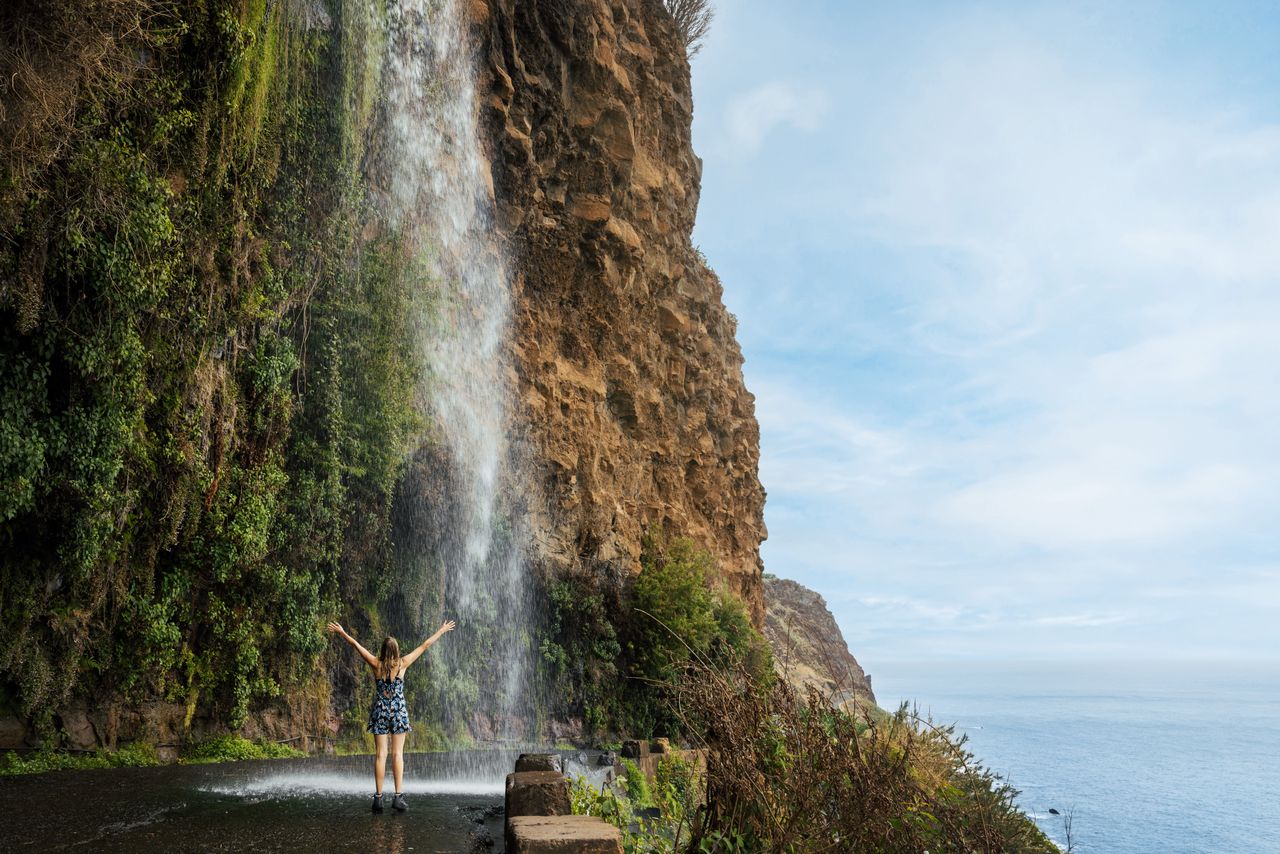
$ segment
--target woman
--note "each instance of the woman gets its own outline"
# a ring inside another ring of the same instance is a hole
[[[367,730],[375,736],[376,749],[375,768],[375,792],[372,807],[374,814],[383,812],[383,784],[389,740],[393,751],[393,770],[395,789],[392,807],[401,813],[407,809],[402,790],[403,764],[403,746],[406,734],[411,731],[404,693],[404,673],[423,653],[443,635],[457,627],[453,620],[443,622],[438,631],[408,654],[401,657],[396,639],[390,636],[386,637],[376,658],[336,622],[328,623],[329,631],[340,635],[357,650],[375,674],[375,693]]]

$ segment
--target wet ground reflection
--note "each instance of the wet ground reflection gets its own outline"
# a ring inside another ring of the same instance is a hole
[[[321,758],[189,766],[61,772],[0,780],[0,850],[138,852],[200,851],[324,851],[457,852],[470,850],[472,834],[487,830],[502,850],[502,780],[514,759],[503,750],[479,757],[428,755],[407,755],[405,788],[410,808],[407,813],[370,814],[372,779],[370,757]]]

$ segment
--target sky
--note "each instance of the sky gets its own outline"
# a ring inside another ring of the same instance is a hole
[[[1267,3],[892,3],[719,0],[711,34],[693,66],[695,147],[705,164],[695,240],[723,280],[726,304],[738,318],[747,385],[757,398],[769,538],[762,548],[767,572],[797,580],[823,594],[860,662],[932,659],[1275,659],[1280,656],[1280,59],[1280,10]]]

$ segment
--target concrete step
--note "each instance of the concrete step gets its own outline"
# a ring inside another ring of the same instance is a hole
[[[508,817],[506,828],[506,851],[510,854],[622,854],[622,840],[620,830],[596,817],[573,815],[523,816]]]
[[[551,771],[524,771],[507,774],[505,790],[506,817],[525,816],[562,816],[570,814],[569,783],[563,774]]]

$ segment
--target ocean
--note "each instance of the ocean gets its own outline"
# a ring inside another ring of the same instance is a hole
[[[1048,811],[1073,812],[1072,837],[1075,854],[1280,854],[1280,663],[1167,662],[1151,663],[979,663],[953,662],[886,662],[869,668],[879,705],[892,711],[900,700],[915,701],[938,722],[956,724],[977,759],[1021,790],[1020,805],[1066,851],[1063,818]]]

